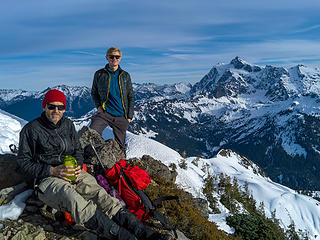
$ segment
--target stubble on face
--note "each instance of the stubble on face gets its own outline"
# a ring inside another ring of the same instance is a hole
[[[45,113],[45,114],[48,120],[56,125],[60,120],[63,116],[63,113],[66,111],[64,110],[61,111],[56,108],[52,110],[48,109],[48,108],[46,105],[44,109]],[[49,104],[58,105],[64,105],[63,103],[59,102],[52,102]]]

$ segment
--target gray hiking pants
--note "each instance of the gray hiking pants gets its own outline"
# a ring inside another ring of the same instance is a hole
[[[115,117],[104,111],[105,112],[99,112],[91,118],[91,123],[89,127],[95,130],[96,130],[101,136],[103,131],[108,125],[113,129],[113,133],[115,137],[115,140],[119,145],[122,150],[126,149],[125,141],[126,135],[126,131],[128,128],[129,123],[127,119],[124,117]]]
[[[97,208],[107,215],[110,219],[120,210],[121,206],[119,200],[111,196],[99,185],[93,176],[82,170],[78,180],[74,185],[64,180],[56,177],[49,177],[42,180],[39,185],[38,198],[47,205],[57,210],[69,212],[76,223],[81,224],[86,222],[94,215]]]

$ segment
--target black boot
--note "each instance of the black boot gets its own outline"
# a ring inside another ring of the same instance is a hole
[[[121,227],[116,223],[110,219],[104,214],[100,211],[96,210],[95,214],[85,223],[84,222],[84,226],[88,228],[96,231],[99,236],[102,237],[112,240],[137,240],[137,239],[132,233],[128,232],[125,228]]]
[[[131,232],[140,240],[170,240],[172,236],[168,234],[164,234],[157,232],[146,226],[129,211],[130,210],[124,209],[120,209],[112,219],[116,222],[121,226],[127,229]]]

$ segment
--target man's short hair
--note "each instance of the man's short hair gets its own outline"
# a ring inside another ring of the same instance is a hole
[[[120,56],[122,56],[122,53],[120,49],[116,47],[111,47],[107,50],[106,55],[108,55],[106,56],[111,55],[112,52],[119,52]]]

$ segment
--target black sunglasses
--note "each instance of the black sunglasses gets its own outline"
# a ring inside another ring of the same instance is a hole
[[[59,111],[61,111],[65,110],[65,105],[60,105],[48,104],[46,105],[49,110],[55,110],[57,107]]]
[[[120,59],[121,56],[119,55],[109,55],[107,56],[111,59],[117,58],[115,59]]]

